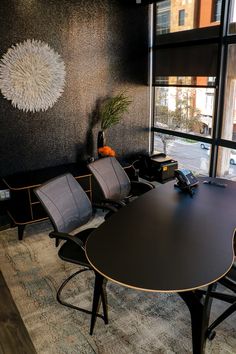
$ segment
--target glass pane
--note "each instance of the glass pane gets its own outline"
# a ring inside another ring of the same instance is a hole
[[[217,170],[217,176],[229,179],[236,180],[236,150],[231,149],[222,147],[219,147],[218,157]]]
[[[185,10],[183,9],[184,10],[179,10],[179,21],[178,22],[179,26],[184,26],[185,22]]]
[[[210,1],[202,0],[165,0],[156,4],[156,34],[158,35],[194,29],[199,28],[209,27],[210,26],[219,25],[220,21],[221,9],[222,0],[214,0]]]
[[[228,30],[229,34],[235,34],[236,32],[236,2],[235,0],[231,0],[230,14],[229,19],[229,25]]]
[[[164,85],[162,84],[169,85],[173,85],[192,86],[200,86],[215,87],[215,81],[216,77],[197,76],[178,76],[174,77],[170,76],[156,76],[155,79],[154,85]]]
[[[212,12],[212,20],[213,22],[217,22],[220,21],[221,17],[222,1],[223,0],[215,0],[211,3],[213,3]]]
[[[236,45],[234,44],[229,46],[228,53],[227,73],[226,76],[225,97],[224,112],[223,121],[222,134],[222,138],[224,139],[236,141]]]
[[[154,126],[160,128],[183,132],[191,134],[210,137],[212,130],[212,125],[215,90],[212,88],[197,88],[175,87],[155,87],[155,101],[154,122]]]
[[[199,175],[208,175],[209,171],[209,163],[210,149],[210,145],[202,142],[198,142],[188,139],[184,139],[165,134],[154,132],[154,153],[163,152],[167,155],[178,161],[178,167],[190,169],[194,174]]]
[[[170,31],[170,0],[165,0],[163,1],[157,5],[157,9],[156,22],[157,20],[156,34],[162,34],[169,33]]]

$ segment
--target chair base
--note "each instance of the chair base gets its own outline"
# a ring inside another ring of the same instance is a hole
[[[215,338],[216,332],[213,330],[228,317],[233,313],[236,311],[236,305],[235,296],[233,295],[222,293],[216,291],[212,291],[208,293],[211,297],[231,304],[217,319],[208,327],[206,332],[206,336],[209,340],[213,340]],[[206,291],[205,290],[197,289],[196,292],[199,297],[203,297],[206,293]]]
[[[207,338],[210,340],[212,340],[215,336],[216,333],[213,330],[228,317],[234,312],[236,311],[236,300],[232,305],[221,314],[208,328],[206,334]]]
[[[84,308],[77,306],[76,306],[61,299],[61,295],[62,291],[66,285],[67,285],[70,280],[79,274],[85,271],[93,271],[93,270],[89,268],[85,268],[78,271],[77,271],[67,278],[61,285],[57,292],[57,300],[61,305],[80,311],[87,314],[93,315],[96,317],[102,318],[104,320],[105,324],[108,324],[108,318],[107,309],[106,298],[104,292],[102,292],[101,297],[103,308],[104,315],[103,313],[103,315],[96,313],[97,314],[93,314],[93,311],[88,310]],[[94,330],[90,330],[90,334],[92,335],[93,331]]]

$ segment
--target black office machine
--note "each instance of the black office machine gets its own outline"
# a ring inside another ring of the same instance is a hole
[[[139,170],[139,176],[149,181],[156,181],[162,183],[175,178],[175,171],[178,167],[178,162],[174,160],[170,157],[163,153],[153,155],[149,156],[144,155],[140,157]]]

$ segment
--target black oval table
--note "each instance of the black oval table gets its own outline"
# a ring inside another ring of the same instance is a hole
[[[180,190],[174,186],[175,182],[169,182],[148,192],[121,209],[93,232],[86,243],[86,253],[88,260],[99,276],[95,285],[93,308],[94,317],[90,326],[94,326],[100,296],[104,278],[128,287],[145,291],[160,292],[177,292],[186,303],[191,313],[193,353],[204,353],[205,335],[208,324],[210,308],[212,299],[209,295],[214,285],[210,285],[225,275],[231,267],[234,259],[233,241],[236,222],[236,183],[228,180],[208,178],[199,178],[199,185],[195,188],[193,196]],[[204,303],[196,290],[208,285]]]

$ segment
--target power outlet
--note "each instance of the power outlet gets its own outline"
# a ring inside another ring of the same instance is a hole
[[[4,201],[10,199],[10,190],[8,189],[0,189],[0,201]]]

